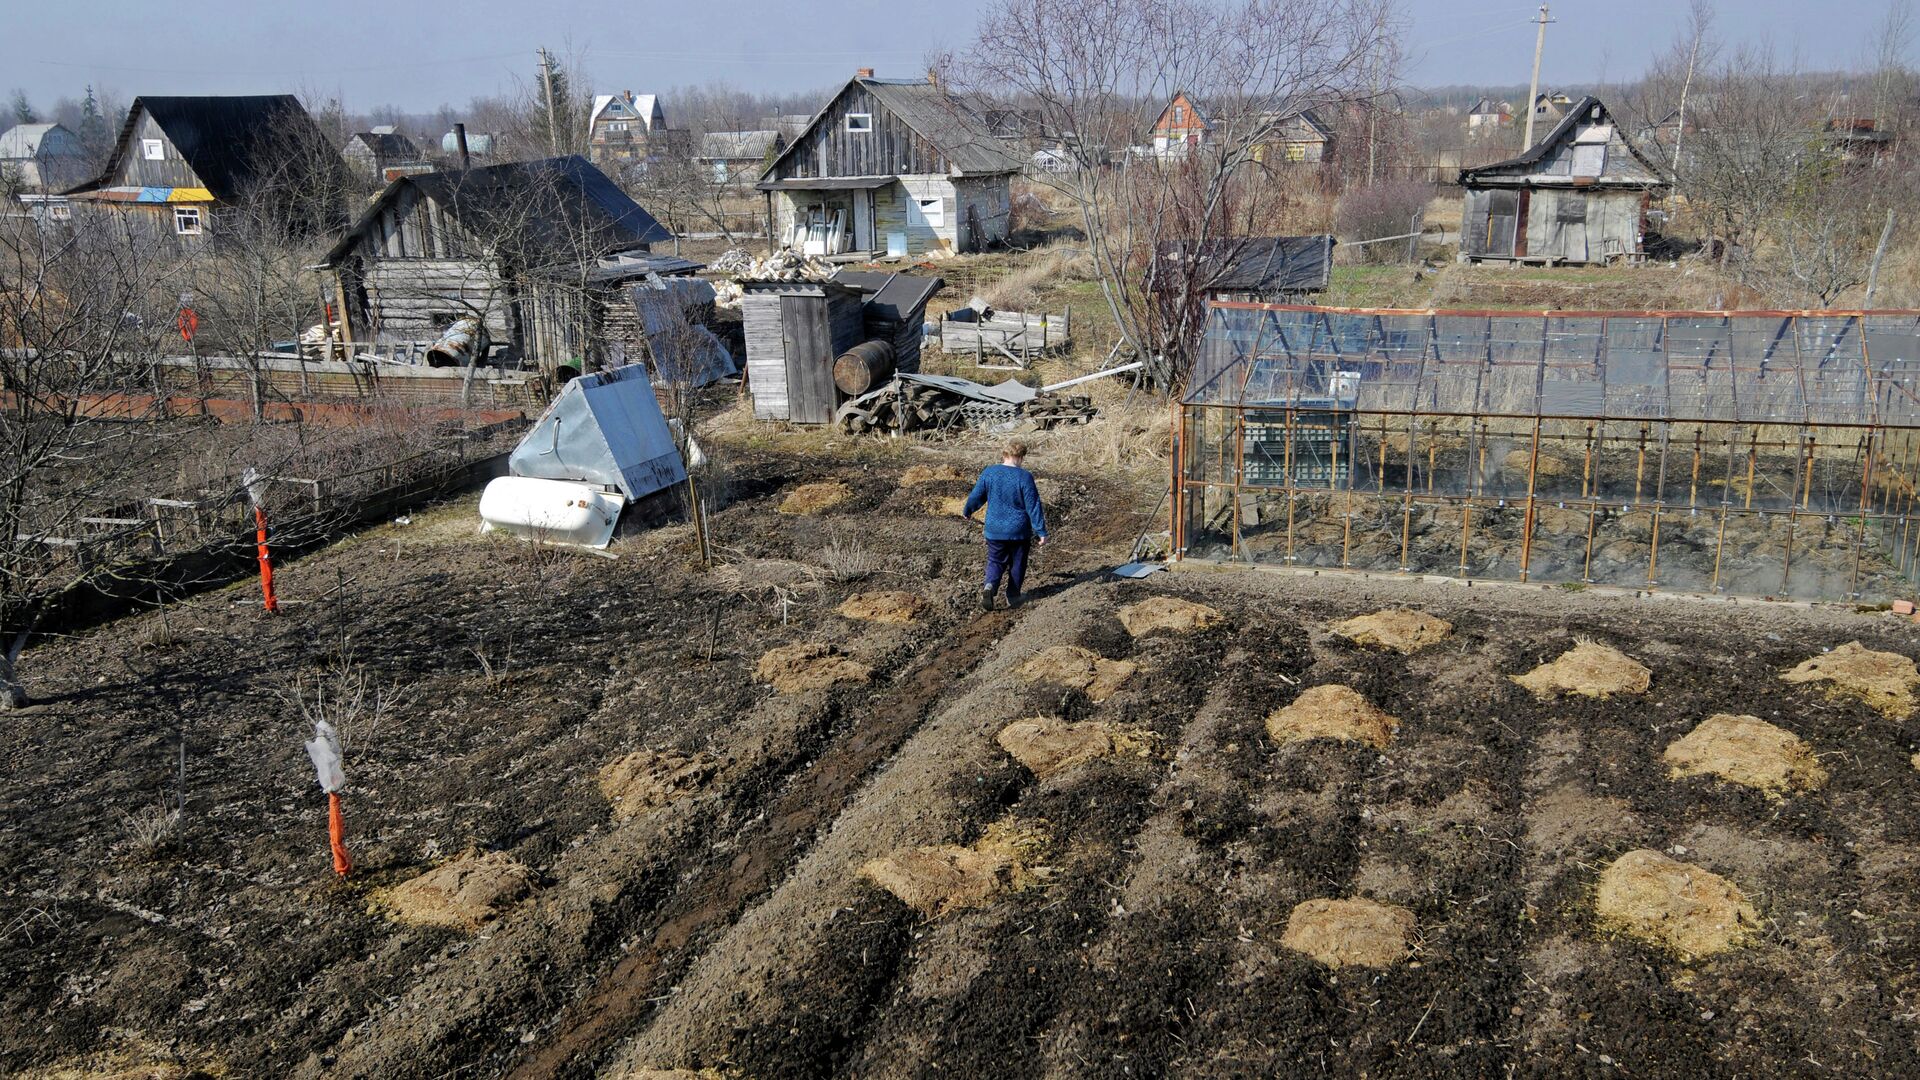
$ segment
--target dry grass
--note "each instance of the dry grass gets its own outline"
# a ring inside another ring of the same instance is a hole
[[[163,804],[157,804],[142,811],[123,815],[122,824],[127,836],[127,843],[130,853],[138,859],[150,859],[163,852],[180,830],[183,819],[179,809],[170,809]]]
[[[827,545],[814,554],[813,561],[827,572],[835,581],[850,582],[862,580],[871,576],[881,568],[882,558],[855,538],[835,536]]]
[[[1091,280],[1094,275],[1093,263],[1085,248],[1079,246],[1059,245],[1037,251],[1030,256],[1029,260],[980,290],[980,295],[993,308],[1006,311],[1039,312],[1044,308],[1041,298],[1044,292],[1065,283]]]
[[[1101,395],[1093,395],[1100,413],[1091,424],[1058,428],[1036,440],[1034,463],[1050,472],[1111,475],[1117,472],[1135,479],[1147,479],[1167,472],[1172,422],[1170,409],[1162,398],[1148,394],[1136,395],[1132,403],[1126,403],[1124,376],[1108,381],[1122,392],[1103,396],[1120,399],[1114,404],[1099,404]]]

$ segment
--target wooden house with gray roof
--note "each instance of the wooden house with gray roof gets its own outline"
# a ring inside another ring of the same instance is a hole
[[[1468,261],[1514,261],[1550,264],[1581,264],[1639,260],[1644,256],[1644,220],[1652,199],[1663,197],[1671,184],[1664,169],[1639,149],[1616,122],[1604,104],[1589,95],[1573,105],[1546,136],[1515,158],[1461,171],[1459,180],[1464,192],[1461,257]]]
[[[1010,216],[1010,180],[1023,164],[1006,142],[992,135],[976,111],[932,80],[899,81],[874,78],[872,69],[861,69],[770,164],[757,187],[766,194],[770,228],[777,243],[820,256],[893,253],[910,255],[936,251],[975,252],[1006,238]]]

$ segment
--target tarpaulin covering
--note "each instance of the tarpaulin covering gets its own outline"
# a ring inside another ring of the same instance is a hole
[[[686,479],[685,466],[643,366],[629,365],[571,380],[509,456],[509,468],[514,476],[585,482],[617,488],[630,500],[637,500]]]
[[[630,290],[647,339],[656,377],[669,384],[702,387],[738,373],[739,364],[715,334],[686,315],[688,308],[712,307],[716,297],[712,284],[701,279],[651,276],[648,282]]]

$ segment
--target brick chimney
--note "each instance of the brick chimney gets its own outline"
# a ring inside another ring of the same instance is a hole
[[[927,74],[927,81],[932,86],[938,88],[940,84],[938,72],[935,68],[929,68]]]
[[[623,91],[624,100],[631,105],[635,100],[635,94],[631,89]]]
[[[875,69],[870,67],[865,67],[857,69],[856,77],[862,79],[872,79],[875,75]]]

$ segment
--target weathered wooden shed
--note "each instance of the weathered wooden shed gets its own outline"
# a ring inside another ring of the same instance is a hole
[[[772,281],[743,283],[742,315],[746,339],[748,384],[753,396],[755,418],[814,424],[830,423],[838,401],[833,375],[834,361],[845,351],[864,340],[863,294],[857,288],[832,282]]]
[[[577,373],[607,361],[603,296],[635,276],[689,271],[698,265],[675,259],[669,266],[647,258],[618,259],[618,254],[644,255],[651,244],[671,234],[582,157],[571,156],[459,171],[407,176],[393,182],[327,255],[322,265],[342,297],[348,342],[365,348],[418,351],[460,320],[480,319],[493,343],[507,348],[521,363]]]
[[[1670,185],[1666,172],[1634,145],[1601,102],[1590,96],[1576,103],[1545,138],[1515,158],[1460,172],[1464,201],[1461,256],[1467,261],[1494,260],[1566,264],[1598,263],[1643,257],[1644,215],[1652,199],[1664,196]]]
[[[883,81],[864,68],[813,118],[806,130],[776,157],[757,186],[766,193],[773,237],[805,253],[826,256],[894,250],[910,255],[935,250],[976,251],[1007,236],[1011,208],[1010,179],[1023,163],[965,103],[930,81]]]
[[[883,371],[918,372],[927,304],[944,283],[940,278],[896,273],[842,271],[826,282],[787,281],[743,282],[742,313],[745,333],[749,390],[753,393],[755,418],[807,423],[829,423],[842,398],[834,379],[835,361],[854,347],[871,341],[887,344]]]

